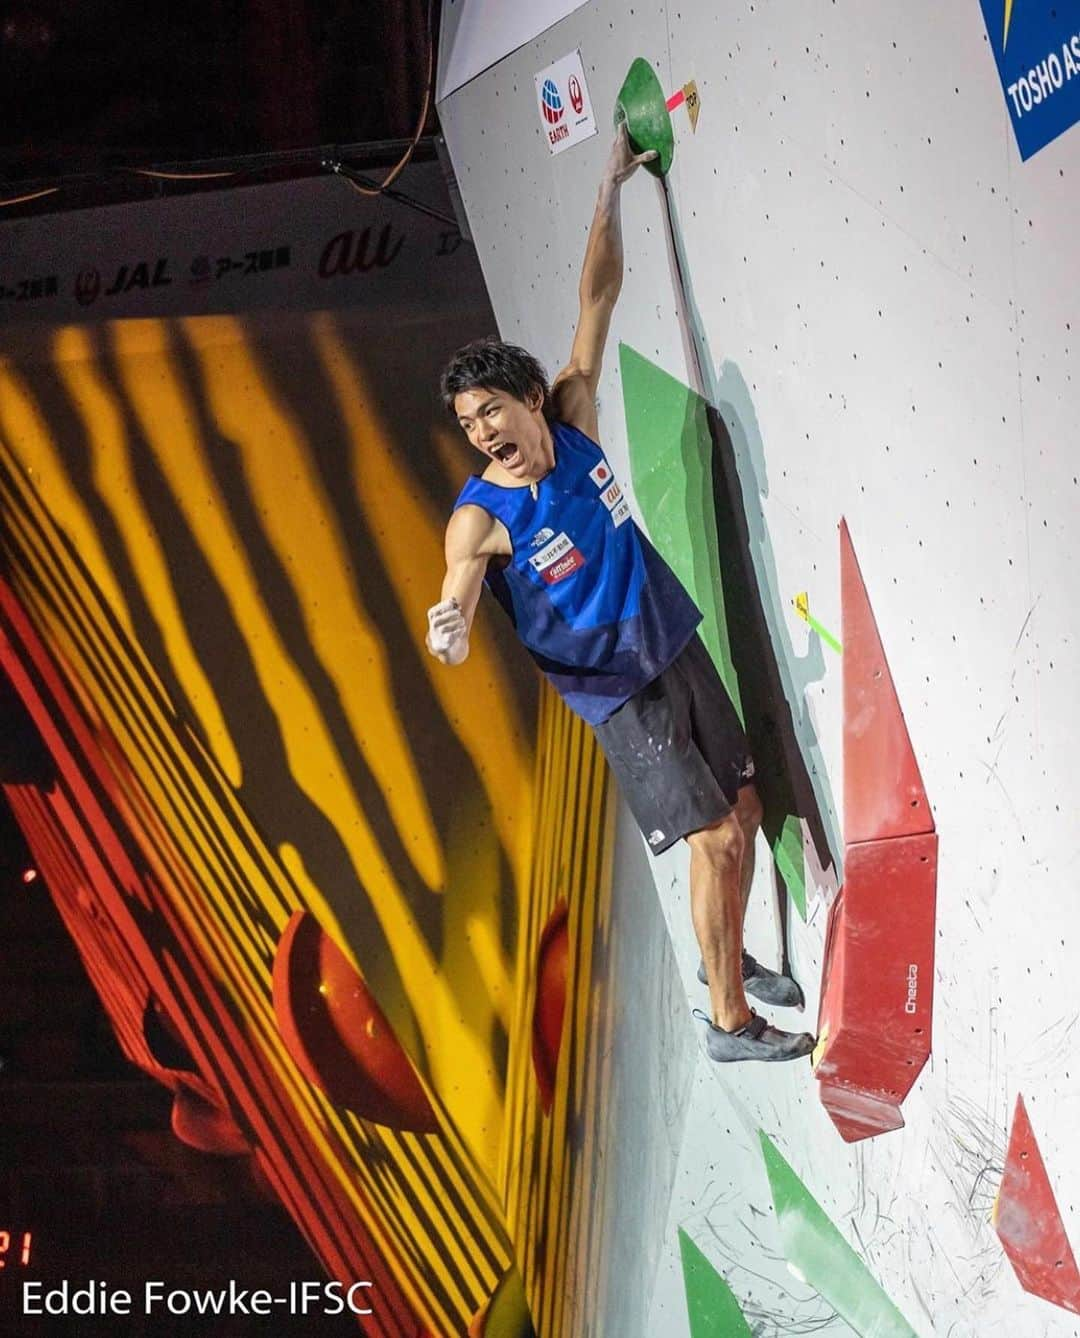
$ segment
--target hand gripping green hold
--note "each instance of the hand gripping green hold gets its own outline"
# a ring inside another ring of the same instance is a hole
[[[614,121],[616,128],[625,121],[631,145],[635,153],[657,150],[658,158],[644,164],[657,178],[666,175],[672,164],[674,153],[674,135],[664,93],[655,72],[647,60],[639,57],[632,62],[615,102]]]

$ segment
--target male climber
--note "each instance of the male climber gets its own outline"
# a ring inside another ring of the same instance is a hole
[[[775,1029],[747,1005],[746,991],[776,1005],[802,1001],[795,981],[766,969],[742,950],[742,926],[753,869],[753,846],[761,814],[748,747],[736,712],[696,631],[703,615],[637,525],[599,446],[595,398],[610,318],[623,281],[620,187],[652,153],[634,154],[621,126],[602,179],[580,279],[580,314],[569,361],[549,389],[543,367],[523,349],[489,339],[459,349],[442,375],[442,399],[486,464],[482,474],[467,479],[445,533],[446,572],[440,601],[428,611],[427,647],[442,663],[455,666],[467,658],[470,627],[485,582],[512,620],[518,635],[569,706],[591,724],[649,846],[657,854],[683,837],[690,846],[690,906],[712,1008],[706,1033],[709,1055],[716,1061],[795,1059],[812,1051],[813,1037]]]

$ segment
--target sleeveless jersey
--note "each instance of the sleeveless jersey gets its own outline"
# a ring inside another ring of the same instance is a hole
[[[592,725],[601,722],[668,667],[691,638],[703,616],[672,571],[632,519],[629,506],[599,446],[573,426],[550,423],[555,449],[555,468],[538,483],[535,500],[529,486],[507,488],[472,476],[454,505],[476,504],[503,523],[511,538],[513,556],[502,570],[490,562],[485,582],[512,621],[522,642],[570,707]]]

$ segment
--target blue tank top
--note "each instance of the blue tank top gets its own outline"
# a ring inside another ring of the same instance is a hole
[[[521,640],[570,707],[592,725],[601,722],[667,668],[689,641],[703,615],[658,552],[632,519],[629,506],[599,446],[573,426],[551,422],[555,451],[555,468],[538,483],[535,500],[529,486],[505,488],[474,476],[465,484],[454,506],[477,505],[504,524],[511,538],[513,556],[503,569],[490,562],[485,582],[512,621]]]

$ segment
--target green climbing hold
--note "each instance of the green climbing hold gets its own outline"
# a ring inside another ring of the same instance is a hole
[[[659,157],[644,165],[655,175],[661,177],[670,170],[674,154],[674,135],[664,93],[654,70],[647,60],[638,56],[632,63],[616,99],[614,118],[615,127],[625,121],[631,145],[635,153],[656,150]]]
[[[650,538],[705,616],[699,631],[742,723],[744,719],[728,631],[714,508],[713,447],[707,420],[707,404],[701,396],[626,344],[619,343],[619,355],[633,490],[645,519]]]
[[[802,1280],[819,1292],[856,1333],[866,1338],[918,1338],[913,1329],[765,1133],[758,1131],[784,1250],[790,1266]]]
[[[681,1227],[679,1238],[691,1338],[752,1338],[752,1332],[733,1293],[724,1279]]]

